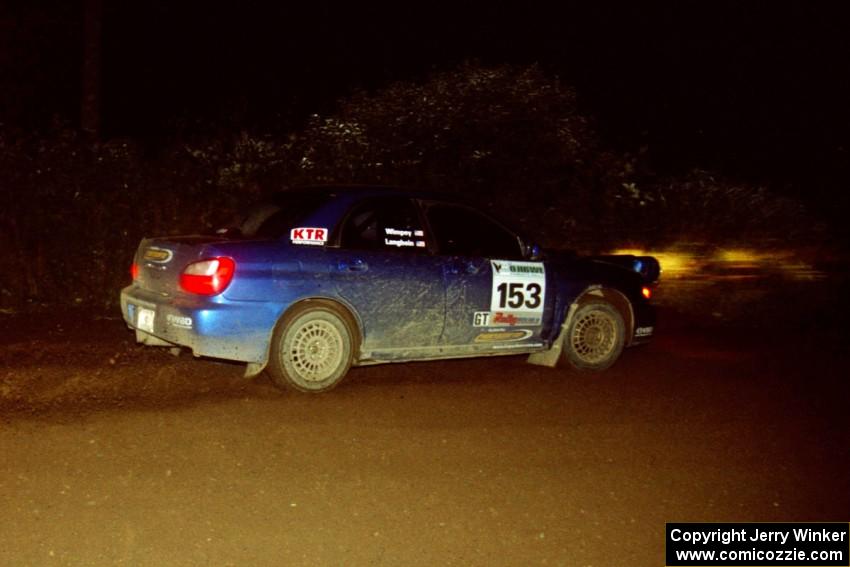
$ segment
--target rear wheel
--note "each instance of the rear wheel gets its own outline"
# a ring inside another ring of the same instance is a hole
[[[340,382],[351,366],[354,349],[355,328],[350,316],[340,308],[328,302],[307,302],[287,313],[277,327],[272,340],[268,370],[273,381],[278,387],[296,390],[302,392],[317,393],[330,390]]]
[[[625,327],[622,316],[618,310],[609,303],[601,301],[593,301],[581,305],[577,310],[568,328],[563,347],[564,356],[573,367],[582,370],[600,371],[606,369],[615,363],[624,348],[625,340]]]

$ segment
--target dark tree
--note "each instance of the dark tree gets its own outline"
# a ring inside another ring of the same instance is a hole
[[[84,0],[84,42],[80,120],[82,130],[88,134],[93,141],[98,141],[101,133],[101,105],[100,101],[101,85],[101,53],[103,6],[102,0]]]

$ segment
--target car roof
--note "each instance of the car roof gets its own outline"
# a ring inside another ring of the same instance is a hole
[[[317,207],[312,214],[307,215],[301,220],[308,225],[322,227],[332,227],[337,225],[356,203],[366,199],[391,196],[395,196],[454,204],[479,210],[470,200],[458,197],[457,193],[442,192],[390,185],[370,184],[326,184],[297,186],[277,191],[271,195],[270,201],[274,201],[276,195],[289,199],[300,194],[309,195],[314,198],[318,197],[322,204]]]

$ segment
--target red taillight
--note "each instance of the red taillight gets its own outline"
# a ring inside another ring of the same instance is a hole
[[[137,281],[139,274],[139,268],[138,264],[134,263],[132,263],[130,269],[130,273],[133,281]]]
[[[651,298],[652,292],[650,288],[648,287],[642,287],[642,288],[641,292],[644,298],[648,300]]]
[[[192,263],[185,268],[180,277],[180,287],[187,292],[210,296],[219,294],[231,283],[235,270],[235,263],[231,258],[223,257],[218,257]]]

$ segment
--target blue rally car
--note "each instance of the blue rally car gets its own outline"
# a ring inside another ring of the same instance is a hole
[[[656,319],[648,298],[661,270],[653,257],[617,256],[582,258],[568,252],[544,252],[484,213],[436,194],[377,187],[310,187],[281,192],[252,209],[236,225],[209,236],[150,238],[141,241],[132,266],[133,283],[121,291],[122,315],[142,344],[189,348],[196,355],[246,362],[249,377],[266,370],[276,385],[310,393],[325,391],[339,383],[352,365],[527,353],[531,363],[554,366],[561,358],[577,369],[602,370],[616,362],[624,347],[644,342],[652,336]]]

